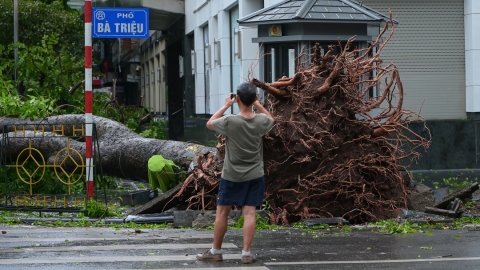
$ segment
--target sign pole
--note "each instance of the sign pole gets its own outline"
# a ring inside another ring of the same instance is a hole
[[[18,0],[14,0],[14,42],[15,46],[14,53],[14,57],[15,65],[17,64],[18,60],[18,50],[17,46],[18,40]],[[14,74],[15,83],[17,80],[17,67],[15,67]]]
[[[89,199],[93,197],[94,193],[93,168],[92,133],[93,127],[92,104],[92,4],[91,0],[85,0],[84,11],[85,33],[85,122],[86,132],[85,136],[86,144],[86,182],[87,198]]]

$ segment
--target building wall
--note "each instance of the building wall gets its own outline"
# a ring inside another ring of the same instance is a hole
[[[193,35],[194,43],[193,61],[195,82],[194,90],[195,100],[195,115],[211,115],[221,107],[230,92],[235,92],[232,82],[232,76],[239,76],[241,81],[246,81],[250,72],[257,74],[258,53],[259,49],[257,44],[252,44],[251,39],[256,36],[256,27],[238,27],[241,34],[238,43],[241,51],[240,68],[240,74],[231,74],[231,40],[236,38],[230,31],[230,11],[234,8],[238,8],[240,18],[264,7],[262,0],[240,0],[236,1],[228,0],[188,0],[185,6],[186,24],[185,35]],[[207,35],[208,42],[204,42]],[[185,68],[189,70],[190,66]]]
[[[392,62],[398,66],[405,91],[404,108],[419,112],[426,120],[432,136],[432,145],[419,161],[414,163],[410,169],[415,170],[478,168],[480,151],[476,143],[480,135],[477,121],[463,120],[471,112],[480,112],[480,67],[474,64],[480,59],[480,41],[476,32],[480,23],[480,0],[362,0],[363,4],[385,14],[392,10],[394,18],[400,22],[396,26],[394,35],[381,54],[385,64]],[[213,68],[211,80],[213,86],[220,89],[212,91],[212,103],[210,115],[221,106],[228,92],[232,91],[230,85],[231,52],[228,43],[232,38],[226,26],[229,20],[229,10],[235,6],[239,7],[240,18],[265,7],[281,2],[281,0],[264,0],[261,7],[258,0],[236,1],[198,0],[194,6],[187,0],[186,9],[186,34],[194,35],[196,56],[195,93],[197,99],[195,110],[197,114],[205,114],[204,63],[204,46],[201,39],[203,35],[202,28],[208,24],[209,37],[217,37],[221,42],[221,66]],[[249,75],[263,79],[258,70],[263,68],[262,62],[258,63],[260,44],[251,42],[253,37],[257,37],[257,26],[246,28],[240,28],[242,36],[241,40],[242,56],[240,76],[246,79]],[[191,135],[203,143],[214,140],[213,132],[207,131],[201,119],[192,120]],[[414,123],[409,127],[417,133],[425,135],[422,123]],[[367,31],[367,35],[371,35],[378,30],[373,28]]]
[[[395,19],[400,22],[396,27],[394,36],[381,55],[386,63],[393,62],[398,66],[405,91],[404,108],[415,111],[421,111],[421,115],[427,119],[462,119],[467,117],[466,100],[465,39],[464,28],[464,0],[407,0],[403,1],[387,0],[366,0],[362,3],[387,15],[391,7]],[[229,10],[238,5],[240,18],[268,6],[282,1],[278,0],[241,0],[237,1],[201,0],[193,1],[197,5],[185,4],[186,20],[186,34],[194,33],[196,62],[195,87],[195,113],[209,115],[221,107],[229,92],[233,91],[229,74],[231,67],[229,42],[231,38],[229,28]],[[252,77],[260,77],[258,73],[260,49],[257,43],[252,43],[252,38],[257,37],[257,26],[240,26],[241,67],[239,76],[244,80]],[[208,25],[210,52],[209,56],[210,65],[204,65],[205,47],[203,43],[203,28]],[[215,66],[214,42],[219,42],[221,50],[221,65]],[[205,87],[209,85],[205,80],[209,80],[210,90],[207,99]],[[209,76],[205,76],[208,69]]]
[[[152,112],[156,114],[165,114],[167,111],[167,101],[165,81],[165,45],[165,40],[160,38],[152,41],[150,47],[141,53],[141,69],[140,82],[142,101],[142,105],[148,108]]]
[[[381,56],[385,63],[394,62],[398,67],[405,91],[404,102],[404,108],[415,111],[421,111],[421,115],[427,119],[461,119],[466,118],[466,88],[464,16],[464,0],[438,0],[432,1],[420,0],[406,0],[402,1],[390,0],[364,0],[363,4],[385,14],[391,9],[394,19],[399,21],[393,37],[382,52]]]
[[[142,6],[145,7],[156,9],[168,12],[184,14],[185,4],[185,0],[142,0]],[[195,0],[186,0],[188,2],[193,1]],[[127,0],[127,1],[132,2],[131,0]]]
[[[471,119],[480,120],[480,76],[478,76],[480,69],[479,65],[477,64],[480,60],[480,37],[478,34],[478,29],[480,25],[480,1],[476,0],[465,0],[465,6],[464,10],[465,18],[465,44],[466,78],[466,106],[467,116]]]

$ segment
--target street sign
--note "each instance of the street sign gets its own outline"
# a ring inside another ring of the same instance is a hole
[[[92,38],[149,38],[149,8],[93,8],[92,13]]]

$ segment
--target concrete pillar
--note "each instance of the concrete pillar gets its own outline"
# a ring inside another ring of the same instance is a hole
[[[218,30],[220,45],[220,73],[221,75],[219,79],[220,84],[214,86],[220,88],[218,92],[218,100],[216,106],[214,110],[218,110],[224,103],[231,90],[231,76],[230,72],[231,66],[230,33],[230,15],[228,10],[222,10],[218,15]]]
[[[195,96],[195,114],[205,114],[205,80],[204,55],[203,32],[203,28],[197,27],[194,31],[194,36],[196,59],[196,65]]]
[[[258,43],[253,43],[251,38],[258,37],[256,24],[255,26],[240,26],[239,28],[241,32],[241,73],[243,78],[248,79],[249,73],[254,73],[249,75],[258,78],[259,76],[258,66],[259,58],[259,48]],[[239,18],[241,18],[257,11],[263,8],[263,4],[262,1],[252,0],[239,0]]]
[[[465,0],[464,5],[464,11],[465,19],[464,17],[465,29],[465,57],[466,89],[466,107],[467,117],[470,119],[475,119],[480,120],[480,65],[477,64],[480,63],[480,36],[478,33],[478,29],[480,26],[480,1],[476,0]]]

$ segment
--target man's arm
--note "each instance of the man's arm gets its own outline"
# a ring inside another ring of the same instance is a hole
[[[257,99],[253,104],[259,113],[261,113],[265,114],[270,118],[273,120],[275,119],[272,116]]]
[[[210,130],[214,130],[213,121],[222,117],[226,110],[234,103],[235,99],[233,97],[232,99],[232,94],[231,94],[226,98],[225,103],[216,113],[211,116],[206,125],[206,127]]]

